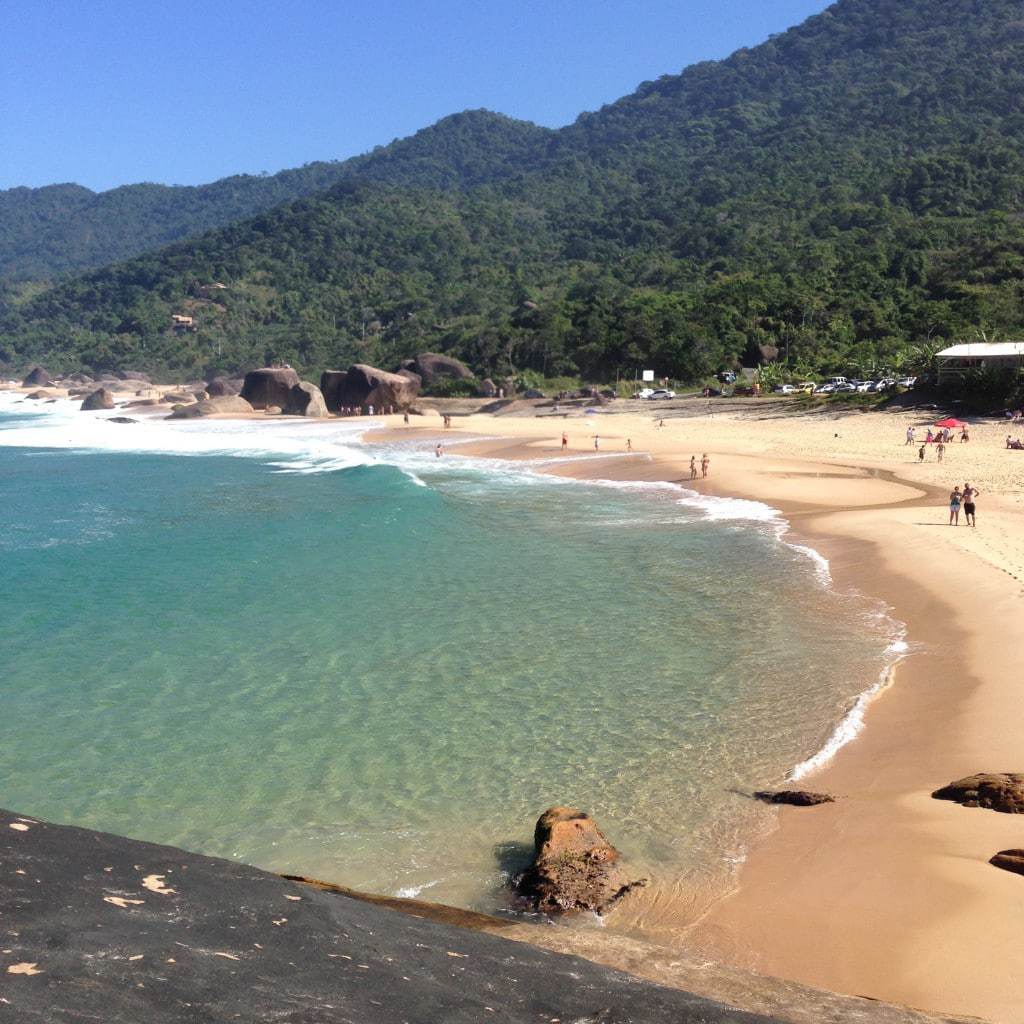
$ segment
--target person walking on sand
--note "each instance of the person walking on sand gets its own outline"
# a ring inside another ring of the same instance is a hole
[[[963,508],[967,524],[972,527],[976,527],[976,499],[980,492],[978,489],[972,487],[969,483],[965,482],[963,490]]]
[[[599,452],[600,442],[599,435],[594,434],[594,450]]]
[[[926,445],[922,444],[919,449],[919,462],[923,463],[925,459]]]
[[[567,433],[563,432],[561,436],[561,451],[564,452],[568,449],[568,442]]]
[[[970,438],[969,439],[968,425],[964,424],[961,429],[960,440],[961,443],[969,442]]]
[[[632,452],[632,448],[631,439],[627,437],[626,442],[626,448],[627,452]]]
[[[962,496],[959,485],[956,485],[949,499],[950,514],[949,525],[958,525]]]
[[[410,420],[408,411],[404,411],[403,421],[405,425],[409,425]]]
[[[695,455],[692,455],[690,462],[690,479],[695,480],[698,475],[698,470]]]
[[[707,478],[709,468],[710,460],[707,454],[704,452],[701,462],[701,466],[702,478]]]
[[[940,464],[943,460],[943,458],[945,449],[945,445],[943,441],[940,436],[936,446],[937,460]]]
[[[912,426],[908,426],[906,432],[906,437],[905,446],[913,445],[915,440],[915,428]]]

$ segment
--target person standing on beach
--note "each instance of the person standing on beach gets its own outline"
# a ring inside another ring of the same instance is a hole
[[[919,449],[919,462],[923,462],[925,458],[926,447],[923,443]]]
[[[702,477],[706,478],[708,475],[710,460],[707,454],[705,452],[702,457],[701,464]]]
[[[631,439],[627,437],[626,442],[626,448],[627,452],[632,452],[632,448]]]
[[[967,524],[972,527],[976,527],[976,521],[975,517],[976,507],[975,499],[981,492],[977,489],[972,487],[969,483],[965,482],[963,490],[963,508]]]
[[[959,485],[956,485],[950,496],[950,514],[949,525],[958,525],[961,505],[962,497]]]
[[[404,412],[403,420],[405,425],[408,425],[410,421],[409,419],[409,415],[408,410]]]
[[[696,459],[695,455],[692,455],[690,462],[690,479],[693,480],[697,478],[698,474]]]
[[[600,442],[599,435],[594,434],[594,450],[599,451]]]
[[[435,457],[440,458],[443,454],[443,447],[441,443],[438,443],[435,448]]]
[[[960,440],[961,443],[969,442],[970,438],[969,439],[968,425],[964,424],[961,429]]]
[[[940,438],[938,441],[936,446],[937,460],[940,464],[943,460],[944,453],[945,449],[945,445],[940,434]]]
[[[561,451],[564,452],[568,449],[568,442],[567,433],[563,431],[561,438]]]
[[[905,446],[912,445],[914,444],[915,436],[915,428],[912,426],[908,426],[906,433],[906,437]]]

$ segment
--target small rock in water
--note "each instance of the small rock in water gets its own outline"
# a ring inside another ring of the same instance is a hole
[[[1024,849],[1011,849],[999,852],[991,858],[989,863],[999,868],[1012,872],[1024,875]]]
[[[108,422],[120,424],[130,424],[135,423],[138,421],[129,417],[118,416],[109,418]]]
[[[981,773],[955,781],[933,792],[932,796],[936,799],[953,801],[967,807],[981,807],[1005,813],[1024,814],[1024,773]]]
[[[835,797],[829,794],[798,790],[783,790],[779,791],[758,791],[753,794],[755,799],[772,804],[783,804],[795,806],[812,806],[835,801]]]
[[[620,854],[605,838],[590,815],[574,808],[554,806],[543,813],[535,827],[535,853],[533,862],[518,880],[517,891],[533,908],[550,913],[589,911],[602,914],[633,889],[646,884],[646,880],[631,880],[618,863]]]

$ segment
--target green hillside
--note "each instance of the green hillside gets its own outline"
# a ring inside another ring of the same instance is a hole
[[[344,162],[317,162],[269,176],[238,175],[197,187],[135,184],[100,193],[73,184],[0,191],[0,281],[51,280],[107,265],[267,210],[282,203],[320,192],[339,182],[353,178],[432,188],[469,187],[485,180],[495,180],[526,159],[546,143],[547,130],[485,111],[471,111],[451,116],[413,136]]]
[[[1024,10],[1018,0],[842,0],[821,15],[753,49],[659,80],[555,133],[475,113],[436,127],[429,147],[418,145],[425,133],[363,158],[362,172],[322,193],[5,305],[0,315],[0,359],[11,365],[42,357],[53,366],[137,366],[200,372],[283,358],[308,371],[358,358],[386,365],[417,349],[450,350],[486,373],[528,369],[598,378],[642,364],[674,377],[695,379],[771,345],[781,349],[797,372],[912,360],[915,346],[946,338],[1024,331]],[[172,312],[195,317],[195,332],[171,332]]]

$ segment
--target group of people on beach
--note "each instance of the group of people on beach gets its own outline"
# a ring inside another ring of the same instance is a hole
[[[376,407],[373,403],[366,406],[343,406],[339,408],[339,416],[344,417],[369,415],[367,416],[384,415],[392,415],[396,412],[394,405]]]
[[[923,442],[925,445],[932,444],[949,444],[952,440],[953,432],[950,427],[944,427],[935,432],[929,427]],[[915,445],[916,429],[913,425],[907,427],[905,446]],[[963,423],[959,437],[961,443],[970,442],[969,425]]]
[[[707,478],[710,464],[710,460],[708,455],[704,452],[700,464],[701,478]],[[698,466],[695,454],[690,459],[690,480],[697,479],[698,471]]]
[[[975,516],[976,512],[976,499],[981,492],[966,481],[962,490],[957,484],[950,496],[950,512],[949,525],[958,525],[960,512],[962,507],[968,525],[972,527],[976,526]]]

